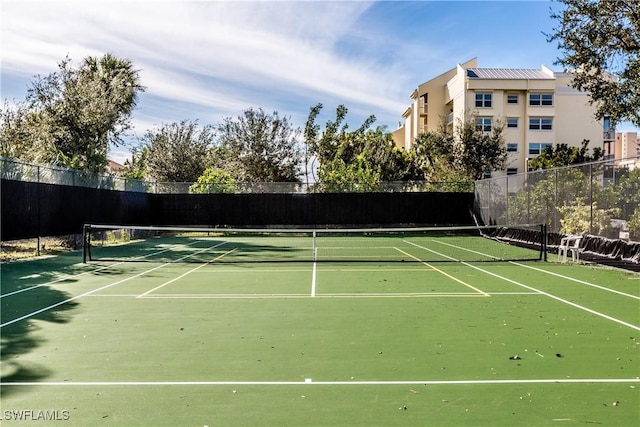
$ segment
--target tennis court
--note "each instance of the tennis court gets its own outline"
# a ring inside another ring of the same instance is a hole
[[[456,234],[393,230],[387,233],[372,232],[311,234],[304,232],[246,233],[152,234],[117,245],[97,237],[84,255],[80,250],[54,257],[2,264],[2,412],[2,425],[127,426],[338,426],[371,425],[390,426],[502,426],[640,425],[640,274],[588,265],[559,264],[551,253],[548,262],[540,261],[540,252],[473,235],[466,230]]]

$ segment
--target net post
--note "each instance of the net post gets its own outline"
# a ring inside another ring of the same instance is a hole
[[[83,243],[83,263],[87,263],[87,257],[91,258],[90,255],[90,225],[85,224],[83,227],[82,237]]]
[[[316,239],[317,235],[316,230],[313,230],[312,233],[312,249],[313,253],[312,254],[313,258],[313,262],[316,262],[317,260],[317,250]]]

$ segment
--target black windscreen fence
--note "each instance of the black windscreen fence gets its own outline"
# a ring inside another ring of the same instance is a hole
[[[200,194],[160,194],[129,192],[8,180],[2,180],[1,187],[2,218],[0,238],[4,241],[42,236],[56,236],[81,233],[84,223],[132,225],[181,226],[256,227],[279,226],[322,227],[329,226],[474,225],[471,211],[474,197],[472,193],[429,193],[425,192],[363,193],[302,193]]]

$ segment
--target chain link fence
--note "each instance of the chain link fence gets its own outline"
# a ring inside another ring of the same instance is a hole
[[[183,194],[194,193],[190,189],[194,183],[188,182],[158,182],[124,178],[114,174],[97,174],[59,167],[29,164],[12,159],[0,158],[1,175],[2,179],[62,185],[147,193],[166,194]],[[349,183],[338,186],[331,186],[317,183],[273,182],[252,183],[248,182],[240,182],[204,185],[198,184],[198,193],[234,193],[238,194],[261,193],[306,193],[365,192],[473,192],[473,182],[445,182],[403,181],[401,182],[378,182],[369,184]]]
[[[531,172],[476,181],[475,186],[475,197],[476,207],[485,223],[503,225],[531,223],[547,223],[549,232],[563,234],[587,234],[612,239],[640,241],[640,156],[634,158],[621,161],[610,160]]]

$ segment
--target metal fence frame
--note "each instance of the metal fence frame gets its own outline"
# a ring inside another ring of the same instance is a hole
[[[631,206],[614,192],[621,176],[635,168],[640,168],[640,156],[622,160],[608,160],[551,169],[531,171],[524,173],[479,180],[475,182],[475,198],[476,208],[484,222],[488,224],[507,225],[517,223],[548,223],[548,231],[555,233],[566,233],[567,224],[570,220],[577,221],[577,217],[581,218],[584,226],[580,234],[588,234],[610,238],[628,239],[626,228],[627,215],[637,206]],[[610,218],[610,222],[603,226]]]
[[[160,182],[123,178],[114,173],[108,174],[98,174],[54,166],[31,164],[12,159],[0,157],[0,175],[2,179],[53,184],[136,192],[162,194],[185,194],[190,193],[189,188],[195,183],[189,182]],[[246,182],[236,182],[232,184],[210,185],[207,193],[237,193],[241,194],[256,193],[283,193],[287,194],[304,193],[361,192],[473,192],[473,183],[456,182],[398,181],[396,182],[382,182],[367,186],[360,184],[345,185],[338,188],[327,187],[319,183],[271,182],[254,183]]]

